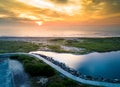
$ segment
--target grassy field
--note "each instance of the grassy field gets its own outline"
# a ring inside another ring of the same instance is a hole
[[[28,42],[18,41],[0,41],[0,53],[5,53],[18,52],[28,52],[36,50],[39,48],[39,45]]]
[[[4,53],[9,52],[9,53],[14,52],[26,52],[35,51],[39,49],[39,50],[48,51],[58,52],[63,53],[61,52],[66,53],[71,53],[80,54],[84,54],[92,52],[105,52],[116,51],[120,50],[120,37],[115,37],[111,38],[71,38],[73,39],[68,38],[70,39],[66,38],[68,39],[62,38],[58,38],[47,40],[47,43],[41,43],[43,42],[39,43],[41,44],[28,42],[20,41],[0,41],[0,53]],[[63,46],[72,47],[80,49],[82,48],[83,50],[78,51],[72,50],[67,50],[60,47]],[[46,49],[47,47],[47,50]]]
[[[56,43],[58,45],[48,46],[51,48],[52,46],[52,50],[58,52],[63,52],[61,51],[66,52],[60,48],[60,45],[68,46],[69,47],[83,48],[85,49],[77,53],[79,54],[83,54],[93,52],[105,52],[116,51],[120,50],[120,38],[118,37],[114,37],[112,38],[78,38],[70,40],[61,39],[57,38],[59,39],[52,39],[51,41],[52,43]],[[72,52],[70,51],[69,51],[70,53]],[[72,53],[74,53],[73,51]]]

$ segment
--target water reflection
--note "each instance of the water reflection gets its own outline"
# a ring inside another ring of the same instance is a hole
[[[34,53],[38,53],[46,55],[50,57],[53,57],[53,59],[58,61],[61,62],[62,62],[69,66],[69,67],[74,68],[78,66],[76,65],[84,61],[86,59],[81,56],[71,54],[63,53],[47,52],[45,51],[37,51]]]
[[[65,53],[60,53],[50,52],[40,51],[35,52],[38,53],[43,54],[48,56],[53,57],[53,59],[64,63],[70,67],[77,70],[83,74],[86,75],[94,77],[101,77],[111,79],[111,78],[114,79],[120,79],[120,73],[119,75],[120,71],[119,67],[120,65],[120,51],[113,52],[99,53],[96,52],[84,55],[76,55]]]

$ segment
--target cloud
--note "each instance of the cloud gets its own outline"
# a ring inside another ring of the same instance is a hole
[[[99,2],[104,2],[105,3],[105,7],[103,8],[106,8],[106,11],[112,13],[120,12],[119,8],[120,10],[120,0],[102,0]]]
[[[111,18],[110,22],[117,20],[120,16],[120,1],[118,0],[1,0],[0,3],[0,24],[13,23],[17,24],[20,23],[29,23],[39,21],[47,22],[54,21],[76,21],[83,22],[87,21],[88,22],[92,20],[92,21],[107,20],[110,18]]]
[[[25,3],[18,2],[14,0],[5,0],[7,1],[1,0],[0,7],[0,23],[1,25],[12,24],[12,23],[15,24],[21,23],[25,23],[29,22],[28,23],[41,20],[44,21],[60,20],[60,17],[64,15],[59,13],[58,13],[54,11],[49,10],[45,8],[43,9],[44,8],[39,8],[24,4]]]
[[[56,3],[60,3],[64,4],[68,2],[70,0],[49,0]]]

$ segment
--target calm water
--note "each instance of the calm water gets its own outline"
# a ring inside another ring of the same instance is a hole
[[[15,36],[30,37],[120,37],[120,26],[114,26],[116,25],[112,26],[113,25],[106,26],[102,25],[104,26],[81,26],[75,25],[77,26],[50,26],[52,27],[48,26],[44,26],[43,28],[43,26],[36,28],[33,29],[32,27],[30,28],[26,28],[16,27],[18,28],[14,27],[16,28],[10,27],[12,28],[6,28],[0,27],[0,36]],[[44,32],[42,33],[39,32]]]
[[[54,60],[57,60],[64,63],[68,66],[77,70],[83,74],[88,75],[95,77],[100,77],[115,79],[120,79],[120,51],[113,52],[99,53],[96,52],[84,55],[76,55],[65,53],[60,53],[50,52],[40,51],[35,52],[38,53],[46,55],[54,58]]]

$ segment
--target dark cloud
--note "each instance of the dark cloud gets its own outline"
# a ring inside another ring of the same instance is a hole
[[[120,0],[93,0],[93,2],[96,6],[97,5],[101,3],[102,3],[106,4],[104,5],[104,9],[106,12],[107,13],[116,13],[120,12]]]
[[[41,8],[38,8],[31,6],[18,2],[17,2],[14,0],[1,0],[0,5],[0,15],[6,15],[4,16],[6,17],[2,17],[0,16],[0,25],[6,26],[7,25],[28,25],[26,24],[35,22],[35,20],[30,19],[25,17],[26,18],[22,18],[18,16],[21,14],[23,14],[23,13],[28,15],[29,16],[33,16],[38,18],[40,19],[36,20],[37,21],[41,20],[40,21],[52,20],[50,21],[54,20],[58,20],[58,18],[60,18],[64,16],[65,16],[67,15],[54,11],[53,11],[49,9],[43,8],[45,9]]]
[[[83,9],[82,9],[84,13],[89,14],[89,16],[91,16],[96,17],[93,15],[97,15],[98,17],[98,15],[102,17],[103,15],[103,18],[106,17],[108,18],[110,15],[110,18],[113,14],[113,18],[117,13],[117,17],[119,13],[120,14],[120,0],[82,0],[82,3]],[[118,16],[120,17],[120,15]]]
[[[0,25],[6,26],[7,24],[7,26],[10,25],[22,25],[20,24],[24,25],[26,23],[24,22],[29,22],[31,20],[27,19],[23,19],[14,17],[3,17],[5,18],[0,18]]]
[[[49,0],[56,3],[63,3],[61,4],[66,3],[70,0]]]
[[[15,16],[14,12],[13,12],[8,9],[2,8],[1,10],[0,8],[0,14],[2,14],[8,16]],[[1,5],[0,7],[1,8]]]

